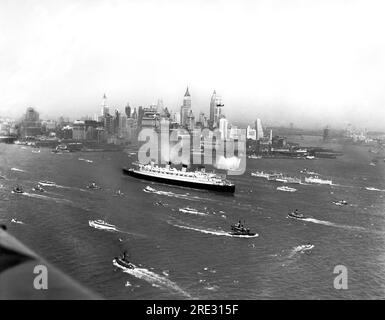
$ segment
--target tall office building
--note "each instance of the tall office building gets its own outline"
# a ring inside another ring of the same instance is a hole
[[[214,91],[211,98],[210,103],[210,110],[209,117],[210,125],[213,126],[214,122],[214,118],[216,103],[216,92],[214,89]]]
[[[187,126],[188,130],[193,130],[195,126],[195,117],[191,109],[190,110],[190,111],[188,115],[188,117]]]
[[[225,118],[221,118],[219,121],[219,130],[221,134],[221,139],[225,140],[228,139],[228,120]]]
[[[120,121],[120,117],[121,117],[120,113],[116,108],[114,117],[113,122],[113,130],[114,134],[117,134],[119,131]]]
[[[109,114],[109,108],[107,104],[107,99],[106,94],[104,94],[102,99],[101,110],[101,115],[104,117]]]
[[[129,104],[128,102],[125,108],[125,113],[128,119],[129,118],[131,117],[131,106],[130,108]]]
[[[132,114],[132,118],[134,119],[138,119],[138,115],[135,107],[134,110]]]
[[[247,128],[246,134],[246,138],[249,139],[254,140],[255,142],[256,138],[256,130],[251,128],[249,125]]]
[[[223,114],[222,110],[224,106],[224,105],[222,102],[221,97],[217,96],[215,96],[215,100],[214,115],[214,120],[213,127],[218,127],[219,125],[220,119],[224,117]]]
[[[41,133],[41,122],[39,118],[39,114],[34,108],[31,107],[27,108],[26,113],[22,122],[21,123],[21,134],[23,137],[40,135]]]
[[[184,126],[188,126],[188,117],[190,113],[191,107],[191,97],[189,92],[188,87],[187,87],[183,100],[183,104],[181,107],[181,125]]]
[[[257,120],[255,122],[256,138],[258,140],[262,139],[264,136],[262,124],[260,119],[258,117]]]

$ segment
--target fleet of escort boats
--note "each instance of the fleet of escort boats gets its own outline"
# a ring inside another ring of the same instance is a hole
[[[181,170],[171,166],[169,162],[165,167],[157,166],[152,161],[148,164],[133,163],[133,168],[122,168],[124,174],[138,179],[191,188],[209,190],[233,194],[235,191],[235,184],[227,180],[225,176],[212,172],[206,172],[204,168],[194,171],[187,171],[187,166],[183,165]],[[315,184],[332,185],[332,180],[327,180],[321,179],[317,173],[304,169],[299,172],[309,175],[302,180],[301,178],[285,176],[281,173],[270,173],[259,171],[251,173],[252,176],[268,180],[288,184]],[[239,221],[237,224],[231,225],[230,235],[239,236],[255,236],[256,234]],[[113,261],[114,265],[121,268],[136,268],[127,258],[126,253],[119,257],[116,257]],[[102,220],[96,220],[94,221],[89,221],[89,225],[95,228],[115,231],[117,227]],[[38,192],[45,192],[44,187],[54,186],[56,183],[49,181],[40,181],[32,190]],[[296,210],[288,214],[288,218],[303,220],[308,218]],[[26,193],[21,185],[17,185],[13,188],[12,193],[19,194]],[[86,187],[93,190],[102,189],[95,182],[91,182]],[[286,186],[281,186],[276,189],[283,191],[293,192],[297,190]],[[346,200],[332,201],[336,205],[342,206],[347,204]],[[116,196],[123,195],[119,189],[115,194]],[[152,188],[148,186],[144,191],[151,192]]]

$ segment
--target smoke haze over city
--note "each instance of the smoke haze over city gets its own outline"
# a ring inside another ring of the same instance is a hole
[[[0,2],[0,86],[2,94],[0,116],[20,117],[28,106],[34,106],[40,113],[42,118],[52,118],[64,115],[73,118],[99,113],[102,95],[106,93],[110,107],[122,110],[128,101],[132,107],[151,105],[161,99],[168,108],[176,111],[180,108],[185,90],[189,87],[194,111],[208,113],[211,95],[214,89],[222,97],[226,116],[234,121],[253,122],[257,117],[272,125],[287,125],[292,122],[299,127],[344,127],[349,123],[374,130],[383,130],[385,126],[385,40],[383,36],[385,3],[378,1],[128,1],[4,1]]]

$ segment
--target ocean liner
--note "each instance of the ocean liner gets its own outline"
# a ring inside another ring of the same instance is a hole
[[[208,173],[203,169],[200,171],[187,171],[184,164],[181,170],[175,168],[171,168],[169,163],[164,167],[157,166],[153,163],[144,165],[144,164],[135,163],[136,168],[123,168],[123,173],[136,178],[158,182],[172,185],[176,185],[191,188],[233,193],[235,192],[235,185],[225,178],[213,173]]]

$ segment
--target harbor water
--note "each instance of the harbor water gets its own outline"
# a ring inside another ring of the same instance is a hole
[[[372,157],[365,146],[345,145],[332,145],[344,154],[336,159],[248,159],[245,175],[227,177],[237,185],[235,195],[181,188],[138,180],[122,174],[121,168],[137,158],[130,152],[85,152],[54,154],[48,149],[37,150],[25,146],[1,144],[0,149],[0,222],[7,224],[9,232],[46,259],[79,282],[106,298],[121,299],[362,299],[384,298],[385,292],[385,164],[382,160],[375,165],[370,165]],[[304,177],[303,168],[318,173],[321,178],[333,180],[333,185],[305,184],[289,184],[297,190],[291,193],[276,189],[286,184],[252,176],[251,171],[276,171],[292,177]],[[336,276],[333,272],[336,265],[346,266],[348,273],[348,290],[336,290],[333,285]],[[229,235],[230,225],[239,221],[245,221],[247,226],[259,235],[254,237],[238,237]],[[126,250],[137,269],[120,270],[113,265],[112,260]],[[112,231],[91,227],[88,221],[103,220],[116,227]],[[287,214],[295,209],[307,216],[305,220],[288,219]],[[31,189],[40,181],[54,182],[43,186],[47,192],[36,192]],[[12,188],[17,184],[23,185],[25,194],[11,194]],[[93,180],[102,188],[96,191],[85,187]],[[333,201],[346,200],[347,205],[337,206]],[[315,247],[306,251],[303,246],[309,243]],[[314,143],[311,139],[300,143]]]

